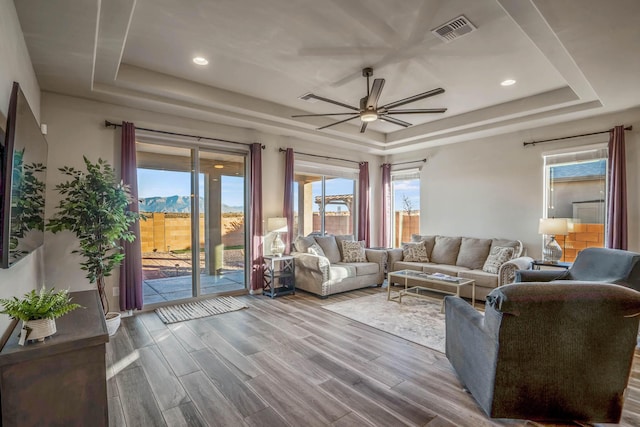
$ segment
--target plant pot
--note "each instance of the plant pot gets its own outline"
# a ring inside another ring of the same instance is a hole
[[[55,319],[39,319],[35,320],[30,320],[24,323],[25,327],[31,329],[26,337],[26,340],[33,340],[44,341],[46,337],[48,337],[56,333],[56,328]]]
[[[105,316],[106,320],[107,328],[109,336],[114,336],[117,331],[120,325],[121,321],[121,314],[118,312],[108,312]]]

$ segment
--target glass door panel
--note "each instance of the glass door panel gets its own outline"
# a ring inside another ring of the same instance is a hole
[[[192,277],[194,269],[192,254],[192,229],[191,225],[192,199],[192,165],[190,149],[137,143],[139,212],[147,219],[140,222],[144,304],[151,304],[193,297]]]
[[[200,201],[199,218],[199,253],[201,269],[199,277],[201,295],[246,289],[246,242],[245,223],[246,215],[245,192],[246,184],[245,175],[246,165],[244,155],[228,154],[200,149],[198,159],[200,175],[199,194]]]

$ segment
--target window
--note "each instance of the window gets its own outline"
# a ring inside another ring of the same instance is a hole
[[[394,247],[400,247],[402,243],[410,241],[412,234],[419,234],[420,226],[420,173],[417,169],[408,170],[393,172],[391,174],[392,187],[391,188],[393,213],[392,218],[392,228],[393,232],[392,239]]]
[[[323,165],[316,165],[303,162],[296,162],[296,172],[294,178],[294,229],[300,235],[319,234],[317,235],[332,234],[336,235],[345,234],[354,234],[357,212],[356,188],[357,170]]]
[[[569,232],[567,236],[556,236],[556,240],[563,248],[563,256],[562,261],[573,262],[578,252],[587,247],[603,247],[605,242],[606,205],[607,195],[607,149],[599,146],[592,149],[567,153],[544,155],[545,185],[544,212],[546,218],[567,218],[569,227]]]

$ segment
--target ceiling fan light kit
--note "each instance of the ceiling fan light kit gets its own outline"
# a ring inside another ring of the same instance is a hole
[[[318,114],[309,114],[293,115],[292,118],[303,117],[346,116],[351,116],[345,119],[317,128],[319,130],[334,126],[358,118],[362,121],[361,133],[365,132],[368,123],[373,122],[379,119],[405,128],[413,125],[410,123],[390,116],[392,115],[413,114],[422,114],[443,113],[447,111],[447,108],[424,109],[397,109],[395,108],[430,97],[444,93],[444,89],[438,88],[380,106],[377,105],[386,79],[375,79],[371,86],[369,80],[373,74],[373,70],[370,66],[362,70],[362,74],[367,80],[367,95],[360,99],[360,108],[356,107],[337,101],[319,96],[312,93],[307,93],[299,98],[310,102],[321,101],[333,104],[351,110],[351,112],[347,112]]]

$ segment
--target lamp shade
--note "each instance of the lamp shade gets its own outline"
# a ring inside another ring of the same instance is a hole
[[[267,221],[267,231],[274,232],[286,232],[287,230],[287,219],[283,217],[276,217],[274,218],[268,218]]]
[[[539,234],[550,235],[568,235],[568,226],[566,218],[541,218],[539,224]]]

